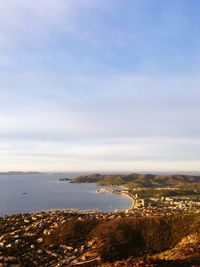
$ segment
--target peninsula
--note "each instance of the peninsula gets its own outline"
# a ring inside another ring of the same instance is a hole
[[[157,215],[165,213],[170,214],[174,214],[178,210],[188,210],[195,209],[199,210],[200,204],[200,176],[178,175],[166,175],[142,174],[133,173],[128,175],[120,174],[114,174],[110,175],[100,174],[93,174],[74,178],[70,183],[96,183],[103,188],[97,190],[97,193],[116,193],[125,195],[132,200],[132,205],[126,212],[137,214],[157,214]],[[106,186],[119,186],[118,189],[106,188]]]
[[[188,175],[170,175],[140,174],[136,173],[124,174],[98,174],[94,173],[96,174],[84,175],[86,176],[80,176],[75,178],[70,182],[75,183],[96,183],[100,185],[125,185],[129,187],[158,187],[169,185],[174,185],[198,183],[200,182],[200,176]]]

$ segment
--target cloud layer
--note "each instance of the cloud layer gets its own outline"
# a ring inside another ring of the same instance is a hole
[[[85,170],[89,171],[108,170],[112,171],[157,170],[199,170],[200,153],[200,104],[199,47],[200,43],[197,26],[199,22],[194,6],[185,1],[169,1],[161,4],[160,1],[153,1],[150,6],[147,1],[131,1],[124,5],[121,1],[89,0],[72,1],[56,0],[47,1],[4,0],[0,2],[0,125],[0,170]],[[188,29],[187,36],[184,29]]]

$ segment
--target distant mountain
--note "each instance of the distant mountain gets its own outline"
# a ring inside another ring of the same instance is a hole
[[[127,175],[121,174],[111,174],[107,175],[103,174],[93,174],[82,176],[76,177],[70,182],[75,183],[98,183],[102,185],[114,185],[129,184],[129,183],[137,185],[137,186],[148,187],[159,185],[173,185],[187,183],[200,183],[200,176],[184,175],[164,175],[144,174],[132,173]]]
[[[33,175],[42,174],[44,173],[34,171],[30,171],[24,172],[26,171],[22,172],[24,171],[10,171],[6,172],[0,172],[0,175]]]

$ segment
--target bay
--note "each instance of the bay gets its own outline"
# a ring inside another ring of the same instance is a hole
[[[84,210],[100,210],[104,211],[119,210],[125,210],[131,206],[131,201],[125,196],[110,193],[106,194],[96,194],[96,190],[100,187],[93,183],[75,184],[64,181],[59,181],[59,178],[67,177],[72,178],[82,174],[79,173],[67,173],[63,174],[41,174],[33,175],[29,174],[17,175],[0,175],[0,216],[21,213],[41,211],[56,209],[63,209],[68,208]]]

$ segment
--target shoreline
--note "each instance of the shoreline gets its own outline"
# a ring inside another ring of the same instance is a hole
[[[125,210],[124,212],[127,213],[133,210],[134,206],[134,202],[135,202],[134,198],[128,193],[124,192],[120,193],[124,195],[131,200],[131,207]],[[128,187],[124,186],[120,185],[122,186],[118,186],[124,190],[128,190]]]
[[[102,188],[97,190],[96,192],[99,193],[107,193],[120,194],[121,196],[125,196],[127,198],[131,201],[131,205],[130,207],[123,210],[122,211],[126,213],[127,213],[133,209],[134,207],[135,200],[134,197],[129,194],[128,191],[127,192],[123,191],[126,190],[128,190],[129,189],[123,186],[117,186],[122,189],[124,189],[122,190],[118,190],[107,187],[108,188]]]
[[[127,213],[132,210],[133,210],[134,202],[134,201],[133,197],[126,193],[122,193],[120,194],[124,195],[131,200],[131,207],[123,211],[126,213]]]

